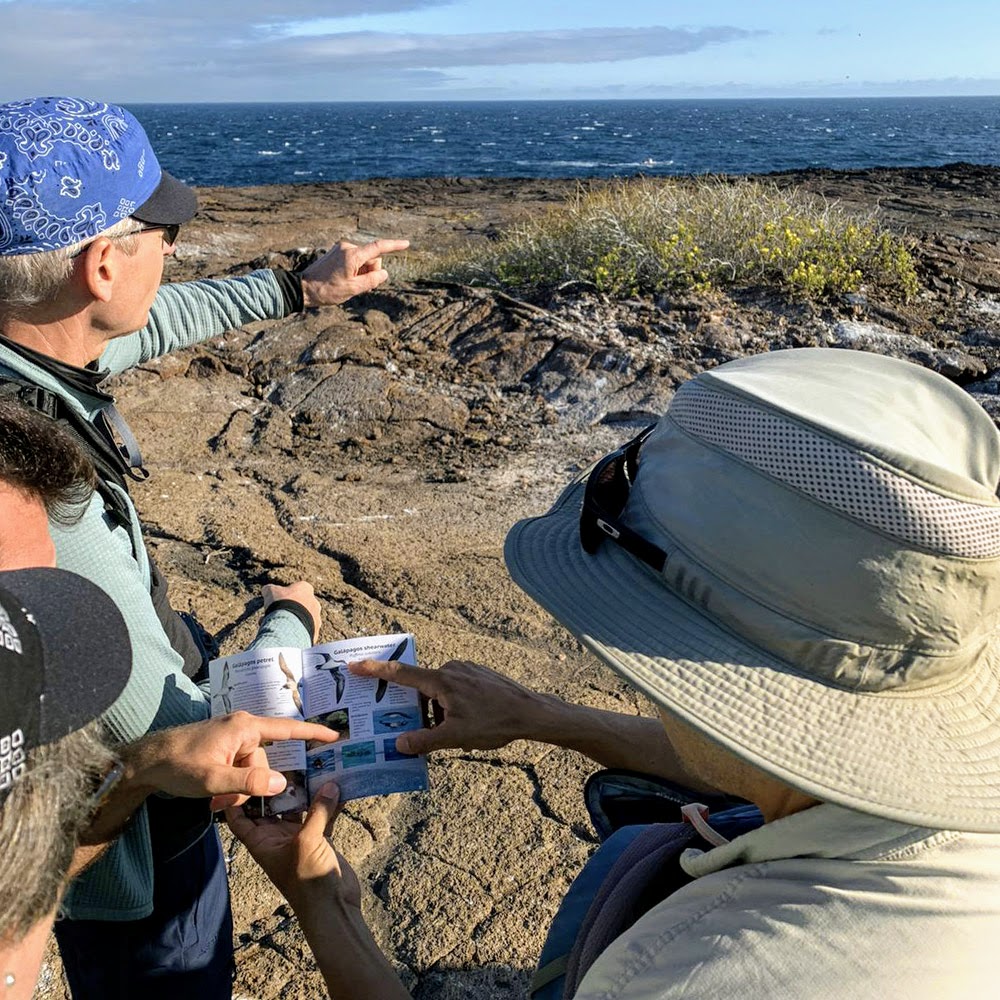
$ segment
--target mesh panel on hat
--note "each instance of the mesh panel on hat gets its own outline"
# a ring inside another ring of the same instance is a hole
[[[987,507],[942,496],[865,458],[862,454],[773,412],[761,410],[741,399],[694,382],[687,383],[675,396],[669,410],[670,417],[689,434],[726,451],[750,465],[847,516],[909,544],[951,556],[963,558],[1000,558],[1000,507]]]

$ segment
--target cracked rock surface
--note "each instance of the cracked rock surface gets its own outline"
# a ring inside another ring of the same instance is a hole
[[[917,361],[968,387],[992,414],[1000,414],[1000,170],[959,165],[935,170],[821,171],[775,177],[868,208],[881,204],[887,221],[911,234],[927,292],[911,304],[870,301],[863,295],[814,307],[766,291],[611,302],[579,288],[525,302],[498,293],[449,285],[396,283],[342,306],[245,329],[129,373],[114,389],[154,474],[133,490],[157,558],[170,577],[175,607],[194,610],[232,652],[253,636],[262,583],[310,579],[324,607],[323,639],[407,629],[416,633],[419,658],[428,667],[456,658],[482,661],[524,683],[602,708],[637,714],[650,709],[511,583],[502,561],[502,540],[512,521],[545,510],[567,480],[663,411],[677,385],[701,370],[749,353],[799,346],[870,350]],[[523,996],[553,911],[595,844],[580,793],[593,764],[565,751],[519,741],[498,751],[436,754],[428,793],[352,802],[337,823],[336,840],[367,888],[367,914],[379,942],[417,998],[503,1000]],[[268,264],[297,266],[338,237],[409,236],[415,256],[484,239],[521,213],[535,212],[575,191],[576,181],[419,180],[202,191],[203,213],[185,232],[169,278],[237,273]],[[239,845],[228,841],[236,932],[237,998],[322,998],[323,985],[290,911]],[[39,996],[64,998],[58,960],[50,952]]]

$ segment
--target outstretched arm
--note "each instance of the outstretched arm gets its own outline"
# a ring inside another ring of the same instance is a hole
[[[101,356],[100,366],[116,373],[178,349],[218,336],[254,321],[281,318],[300,309],[344,303],[355,295],[372,290],[388,279],[382,256],[405,249],[409,245],[407,240],[377,240],[361,246],[342,241],[299,274],[262,269],[241,277],[178,282],[161,286],[150,310],[147,326],[133,334],[112,340]]]
[[[352,869],[327,840],[338,811],[339,791],[333,782],[320,790],[303,823],[277,818],[250,819],[238,808],[228,808],[225,813],[230,827],[290,903],[300,923],[333,1000],[368,997],[384,1000],[408,1000],[409,994],[378,947],[362,915],[360,885]]]
[[[173,351],[216,337],[255,321],[281,318],[293,311],[284,288],[275,271],[264,269],[236,278],[199,280],[166,284],[159,289],[150,311],[147,325],[137,332],[111,340],[100,359],[100,366],[117,373]]]
[[[714,791],[684,769],[659,719],[610,712],[566,702],[553,695],[533,691],[487,667],[470,662],[452,661],[434,671],[400,663],[369,660],[349,665],[354,674],[381,678],[415,688],[437,705],[442,718],[435,727],[402,733],[397,739],[397,747],[405,753],[425,753],[446,748],[494,749],[518,739],[529,739],[578,751],[604,767],[633,770],[662,777],[701,791]]]

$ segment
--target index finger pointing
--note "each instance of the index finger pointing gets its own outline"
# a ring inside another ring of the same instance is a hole
[[[435,697],[440,688],[438,671],[415,667],[396,660],[389,661],[365,660],[348,663],[348,670],[353,674],[385,680],[416,689],[428,697]]]
[[[262,741],[303,740],[313,740],[330,743],[338,739],[338,733],[324,726],[281,717],[269,718],[260,717],[255,719],[256,728]]]
[[[379,239],[364,245],[355,252],[356,259],[362,263],[372,260],[384,254],[405,250],[409,245],[409,240],[399,240]]]

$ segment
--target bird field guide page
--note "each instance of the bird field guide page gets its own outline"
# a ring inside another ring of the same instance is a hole
[[[340,640],[308,648],[260,648],[213,660],[209,666],[212,716],[243,710],[258,715],[299,719],[322,724],[340,733],[333,745],[295,740],[276,742],[264,747],[271,768],[283,772],[289,782],[284,792],[256,804],[262,815],[274,815],[302,811],[326,782],[336,780],[343,800],[428,788],[426,758],[402,753],[395,746],[399,733],[423,727],[422,705],[417,690],[381,680],[349,674],[346,664],[360,659],[393,660],[416,666],[415,641],[412,633]]]

